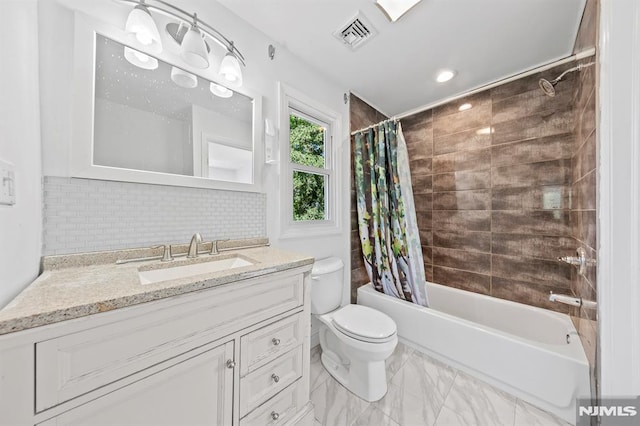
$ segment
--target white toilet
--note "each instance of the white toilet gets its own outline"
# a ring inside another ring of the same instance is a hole
[[[319,336],[322,353],[321,361],[328,372],[346,388],[364,400],[372,402],[381,399],[387,392],[385,361],[393,352],[398,342],[396,324],[390,317],[371,308],[353,304],[340,307],[343,290],[343,262],[337,258],[329,258],[316,261],[311,272],[311,311],[320,322]]]

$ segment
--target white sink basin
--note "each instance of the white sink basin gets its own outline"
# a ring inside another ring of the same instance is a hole
[[[220,259],[180,266],[175,266],[159,269],[138,272],[140,278],[141,284],[149,284],[199,275],[253,265],[254,263],[239,257],[232,257],[228,258]]]

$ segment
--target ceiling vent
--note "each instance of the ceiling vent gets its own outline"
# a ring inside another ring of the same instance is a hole
[[[359,10],[358,14],[339,29],[333,33],[335,37],[352,50],[356,50],[377,34],[377,31],[366,17]]]

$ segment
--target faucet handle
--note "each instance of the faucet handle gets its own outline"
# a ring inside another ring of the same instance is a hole
[[[155,249],[162,248],[164,249],[162,258],[161,260],[162,262],[173,261],[174,259],[172,256],[171,249],[171,245],[169,244],[165,244],[163,245],[156,246],[151,248]]]
[[[225,239],[219,240],[212,240],[212,245],[210,253],[210,255],[215,255],[219,254],[218,243],[223,242],[229,241],[229,238]]]

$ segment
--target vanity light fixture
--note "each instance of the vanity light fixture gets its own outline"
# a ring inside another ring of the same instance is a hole
[[[181,57],[186,63],[194,67],[204,69],[209,67],[208,53],[207,46],[204,41],[204,37],[197,25],[197,14],[193,14],[193,23],[183,38],[181,46]]]
[[[228,98],[232,97],[233,93],[233,91],[225,87],[220,85],[213,82],[211,82],[210,85],[210,91],[216,96],[223,98]]]
[[[124,56],[127,61],[136,66],[140,68],[149,70],[153,70],[158,68],[158,60],[154,58],[136,50],[125,46],[124,49]]]
[[[210,66],[210,42],[213,41],[228,51],[220,64],[220,75],[234,87],[239,87],[243,85],[242,69],[245,65],[244,58],[232,41],[210,25],[198,18],[197,13],[190,13],[164,0],[118,0],[125,3],[134,4],[134,8],[130,13],[125,26],[126,31],[134,35],[136,39],[144,49],[156,54],[162,52],[162,40],[151,12],[162,14],[178,21],[167,23],[166,28],[166,35],[180,46],[180,56],[185,63],[195,68],[205,69]]]
[[[418,3],[422,0],[376,0],[376,4],[390,21],[394,22],[401,18],[405,14]]]
[[[443,70],[437,75],[436,80],[439,83],[443,83],[448,81],[455,77],[456,73],[455,71],[449,70]]]
[[[157,27],[146,4],[141,0],[129,14],[125,26],[125,30],[134,36],[140,43],[148,48],[151,53],[160,53],[162,50],[162,41]]]
[[[243,79],[240,64],[237,58],[233,53],[233,43],[231,43],[231,50],[229,50],[223,59],[220,66],[219,74],[230,84],[235,87],[241,87],[243,83]]]
[[[195,75],[174,66],[173,66],[171,70],[171,80],[177,85],[181,87],[190,89],[197,87],[198,83],[198,79]]]

